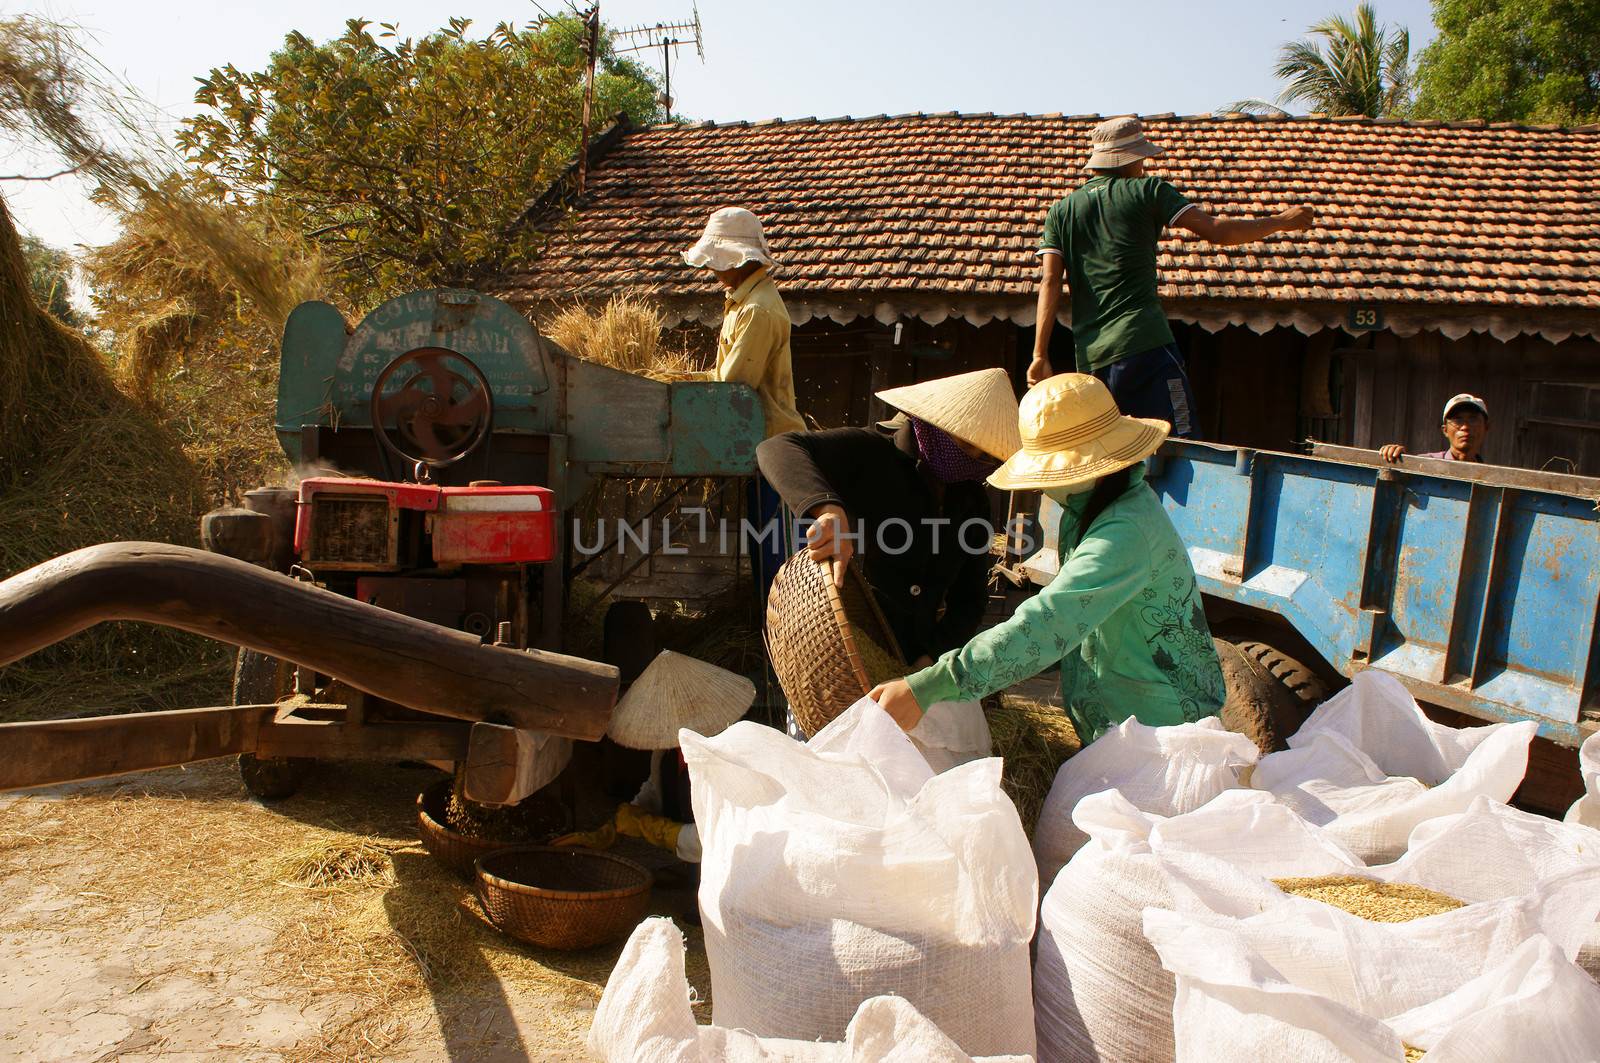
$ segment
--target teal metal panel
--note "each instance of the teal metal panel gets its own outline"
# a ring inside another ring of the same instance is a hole
[[[669,459],[668,429],[669,415],[669,388],[668,384],[571,357],[566,361],[566,433],[569,438],[569,459],[574,462],[600,464],[637,463],[665,464]]]
[[[298,463],[302,457],[300,450],[301,425],[326,423],[334,377],[349,334],[349,327],[339,310],[326,302],[310,301],[298,305],[287,318],[282,339],[279,385],[275,421],[275,430],[281,445],[291,462]]]
[[[765,437],[765,415],[756,392],[746,385],[709,382],[684,382],[671,385],[670,429],[672,474],[694,476],[749,475],[755,472],[755,449]]]

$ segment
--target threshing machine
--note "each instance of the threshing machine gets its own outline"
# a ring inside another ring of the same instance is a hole
[[[251,792],[270,798],[292,793],[309,759],[369,758],[463,763],[467,795],[488,804],[512,804],[543,786],[565,761],[559,743],[603,736],[620,680],[616,665],[563,656],[562,618],[570,572],[589,562],[574,555],[568,521],[574,501],[606,477],[706,481],[740,501],[765,425],[757,395],[744,385],[709,382],[663,383],[575,358],[542,336],[508,304],[474,291],[432,288],[389,300],[352,328],[332,305],[308,301],[285,324],[275,429],[299,477],[296,486],[249,491],[242,507],[209,513],[201,525],[206,552],[158,544],[108,544],[63,556],[0,584],[0,666],[102,620],[137,619],[184,628],[240,646],[232,706],[3,726],[0,790],[70,781],[238,753]]]

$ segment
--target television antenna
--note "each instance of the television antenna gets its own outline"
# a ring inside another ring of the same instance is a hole
[[[656,48],[661,48],[664,80],[663,106],[669,120],[672,113],[671,71],[672,59],[678,48],[692,43],[699,59],[704,62],[702,23],[695,3],[691,20],[672,23],[663,22],[610,31],[613,52],[618,53],[641,52]]]

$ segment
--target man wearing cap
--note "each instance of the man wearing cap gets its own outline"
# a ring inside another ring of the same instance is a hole
[[[1122,416],[1103,382],[1085,374],[1060,374],[1031,389],[1019,407],[1021,449],[987,480],[1007,490],[1041,490],[1063,506],[1057,577],[1007,619],[906,678],[874,688],[870,695],[907,731],[915,727],[926,709],[937,702],[980,699],[1040,673],[1059,662],[1064,708],[1085,745],[1131,715],[1154,727],[1189,722],[1218,713],[1225,699],[1224,680],[1186,550],[1157,496],[1144,480],[1144,463],[1169,435],[1167,422]]]
[[[781,296],[767,273],[773,262],[760,220],[750,210],[737,207],[723,207],[712,214],[699,241],[681,256],[689,266],[709,269],[726,292],[724,316],[718,341],[716,367],[707,375],[716,381],[745,383],[756,390],[763,408],[767,438],[807,427],[796,409],[790,339],[791,321]],[[758,477],[751,482],[746,507],[757,532],[751,537],[751,559],[762,588],[766,591],[787,553],[783,540],[777,493]]]
[[[1038,254],[1041,262],[1034,354],[1027,376],[1031,386],[1055,372],[1049,358],[1049,344],[1065,279],[1071,294],[1072,331],[1078,372],[1094,375],[1106,383],[1120,409],[1128,415],[1166,420],[1177,437],[1197,436],[1198,426],[1182,353],[1178,349],[1158,296],[1158,244],[1166,227],[1177,225],[1215,244],[1230,246],[1254,242],[1277,232],[1309,229],[1313,223],[1312,208],[1300,206],[1263,219],[1220,219],[1197,207],[1167,181],[1144,173],[1144,160],[1163,151],[1145,138],[1139,119],[1125,116],[1100,123],[1091,133],[1090,179],[1049,209]]]
[[[1441,430],[1448,445],[1446,450],[1415,455],[1422,458],[1482,463],[1481,450],[1489,428],[1489,420],[1486,401],[1469,393],[1461,393],[1447,400],[1442,417]],[[1381,448],[1380,454],[1386,461],[1395,462],[1406,452],[1401,444],[1390,444]]]
[[[1018,447],[1015,396],[1006,370],[993,368],[882,391],[876,396],[905,415],[877,430],[848,428],[809,433],[786,433],[758,446],[757,463],[795,515],[813,522],[806,535],[810,557],[830,566],[836,585],[843,585],[846,569],[859,550],[864,573],[907,661],[925,661],[966,641],[977,629],[986,607],[991,530],[989,499],[982,480]]]

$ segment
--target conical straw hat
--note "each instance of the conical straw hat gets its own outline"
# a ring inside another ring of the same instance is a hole
[[[1011,490],[1047,489],[1082,484],[1130,466],[1154,454],[1170,432],[1168,422],[1122,415],[1105,384],[1091,375],[1068,373],[1051,376],[1030,390],[1020,405],[1021,448],[987,479],[995,487]]]
[[[890,389],[876,393],[880,400],[1002,460],[1008,458],[1022,446],[1018,428],[1018,405],[1008,373],[1002,368],[991,368]]]
[[[669,651],[663,651],[648,665],[617,704],[607,733],[623,747],[645,750],[677,748],[679,728],[689,728],[706,737],[716,736],[743,715],[755,701],[755,686],[743,676],[699,660]]]

